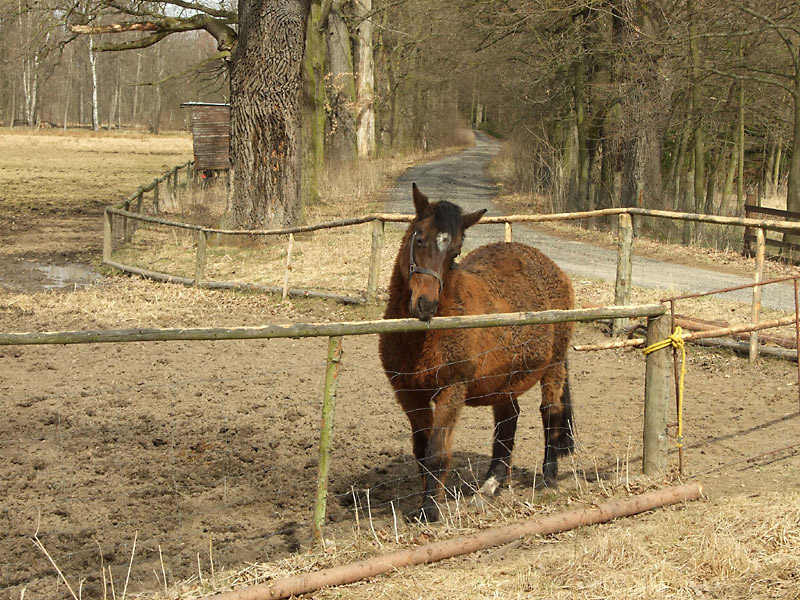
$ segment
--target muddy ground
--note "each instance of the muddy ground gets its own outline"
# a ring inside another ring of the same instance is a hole
[[[103,567],[110,567],[118,597],[137,540],[128,593],[163,587],[162,566],[169,584],[210,572],[212,558],[216,569],[282,558],[311,544],[310,521],[316,482],[317,450],[326,339],[307,340],[144,343],[67,346],[0,347],[0,399],[5,416],[0,422],[0,487],[4,499],[0,512],[0,588],[5,599],[63,598],[70,595],[32,539],[36,535],[77,591],[79,581],[85,597],[103,597]],[[755,368],[731,354],[693,347],[689,350],[685,418],[685,478],[701,478],[715,498],[797,488],[800,459],[790,450],[746,460],[796,442],[798,402],[796,365],[763,358]],[[575,458],[563,460],[558,494],[534,489],[543,449],[537,390],[524,397],[517,441],[512,489],[502,491],[496,508],[480,509],[462,503],[452,509],[471,523],[506,522],[521,506],[530,513],[562,507],[590,497],[654,484],[635,475],[640,471],[644,361],[638,352],[572,353],[570,364],[579,442]],[[417,470],[410,453],[408,426],[380,369],[375,336],[345,338],[336,414],[327,536],[345,545],[357,527],[369,528],[368,513],[379,536],[392,536],[395,514],[412,510],[419,500]],[[375,316],[376,310],[350,309],[326,302],[297,301],[283,306],[269,296],[185,289],[116,277],[73,291],[25,292],[7,287],[0,292],[0,332],[149,326],[224,326],[359,319]],[[71,221],[62,236],[80,235],[80,221],[92,230],[82,245],[55,249],[52,214],[23,213],[24,231],[8,218],[0,220],[4,270],[15,259],[58,260],[60,251],[83,256],[96,252],[99,220]],[[453,483],[480,481],[490,454],[490,410],[467,409],[456,431]],[[581,325],[576,335],[576,343],[605,340],[600,325]],[[596,285],[578,282],[578,304],[598,301]],[[673,451],[671,480],[676,477],[677,460]]]

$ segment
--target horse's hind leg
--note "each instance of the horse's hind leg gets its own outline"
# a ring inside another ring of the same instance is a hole
[[[511,457],[513,449],[519,413],[519,405],[516,397],[512,396],[511,401],[503,404],[494,404],[493,409],[495,422],[493,436],[493,453],[491,462],[487,473],[486,480],[479,490],[481,494],[493,495],[497,489],[510,476],[511,466]]]
[[[573,423],[571,402],[566,362],[553,364],[541,379],[542,393],[541,415],[543,423],[545,443],[543,470],[545,485],[551,485],[555,484],[558,472],[557,458],[570,453],[574,450]]]

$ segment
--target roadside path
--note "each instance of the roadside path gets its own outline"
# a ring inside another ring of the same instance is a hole
[[[476,131],[476,145],[460,153],[411,168],[399,178],[390,195],[386,211],[407,214],[414,212],[411,196],[411,183],[416,182],[421,191],[432,200],[448,200],[457,204],[466,212],[488,207],[487,215],[503,215],[493,200],[498,190],[486,173],[487,164],[499,150],[500,143]],[[562,239],[517,223],[514,228],[514,240],[535,246],[549,256],[574,278],[598,279],[613,282],[616,277],[616,252],[579,241]],[[664,290],[666,295],[702,292],[751,283],[753,279],[710,270],[636,256],[635,241],[632,271],[632,284],[639,287]],[[794,311],[793,285],[773,284],[764,288],[762,302],[765,307],[788,311]],[[468,251],[480,245],[504,239],[503,225],[480,225],[470,229],[463,250]],[[723,298],[748,303],[752,300],[752,291],[748,289],[724,294]],[[391,226],[406,227],[398,223]]]

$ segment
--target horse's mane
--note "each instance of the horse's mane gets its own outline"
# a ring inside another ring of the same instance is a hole
[[[434,212],[434,224],[439,231],[448,233],[454,238],[461,232],[462,214],[462,209],[458,206],[447,201],[440,201],[430,205]]]

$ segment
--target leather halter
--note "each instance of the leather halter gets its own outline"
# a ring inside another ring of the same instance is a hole
[[[409,246],[410,247],[409,258],[409,278],[416,273],[428,275],[436,278],[439,284],[439,294],[441,294],[443,287],[443,281],[441,276],[436,272],[430,269],[417,265],[414,258],[414,247],[417,236],[416,232],[412,234]]]

